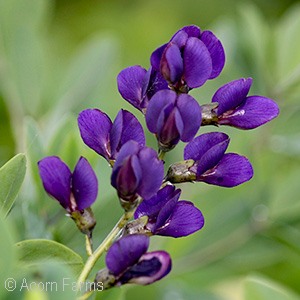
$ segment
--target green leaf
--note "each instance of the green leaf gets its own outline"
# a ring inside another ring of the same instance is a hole
[[[0,208],[5,215],[7,215],[11,208],[20,189],[25,176],[26,168],[26,155],[22,153],[17,155],[7,162],[0,170],[0,182],[1,186],[0,193]]]
[[[38,264],[29,268],[21,268],[23,267],[18,265],[17,272],[15,272],[13,277],[16,283],[16,289],[6,294],[6,297],[2,300],[12,300],[16,299],[33,300],[56,300],[75,299],[76,295],[75,291],[76,285],[76,280],[70,269],[63,265],[59,262],[54,260],[50,260],[46,263]]]
[[[26,117],[25,120],[26,136],[25,134],[26,150],[29,166],[31,170],[31,174],[35,182],[36,183],[37,183],[40,188],[41,186],[41,181],[39,175],[37,162],[40,160],[45,156],[45,152],[43,146],[41,135],[41,132],[39,128],[38,124],[34,119],[30,117]]]
[[[5,69],[5,74],[1,74],[3,79],[4,93],[4,97],[8,104],[17,110],[23,110],[25,112],[33,114],[37,112],[38,108],[41,104],[43,87],[45,83],[45,60],[44,41],[41,36],[41,30],[46,20],[49,5],[49,1],[45,0],[19,1],[20,0],[0,0],[0,35],[2,44]]]
[[[115,59],[115,42],[112,38],[100,36],[94,36],[80,47],[75,54],[71,61],[70,66],[64,77],[65,78],[60,89],[59,102],[51,116],[50,121],[57,122],[65,112],[72,110],[79,110],[92,105],[96,105],[95,99],[99,97],[98,93],[101,88],[105,90],[107,82],[107,75]]]
[[[290,168],[284,170],[286,171],[279,175],[277,181],[273,188],[273,192],[272,197],[270,203],[270,217],[273,219],[290,222],[293,220],[298,220],[300,211],[300,203],[296,200],[299,196],[299,184],[300,170],[297,168],[294,169]]]
[[[42,262],[47,262],[50,260],[58,260],[62,263],[69,266],[72,270],[74,274],[79,274],[79,273],[83,267],[83,260],[79,255],[69,248],[61,244],[54,241],[41,239],[35,239],[33,240],[25,240],[20,242],[15,245],[17,249],[18,256],[20,261],[24,263],[28,266],[36,265]]]
[[[9,226],[2,216],[1,214],[0,217],[0,239],[1,243],[0,252],[0,282],[2,286],[1,285],[0,292],[0,297],[2,300],[2,295],[4,294],[5,290],[3,287],[3,285],[8,278],[12,277],[11,271],[13,266],[14,258],[14,254],[15,254],[13,246],[13,239],[11,235],[11,231]]]
[[[300,12],[300,6],[298,5],[290,8],[285,14],[283,18],[280,23],[278,23],[277,31],[275,33],[277,38],[276,42],[277,42],[277,58],[277,75],[281,81],[280,84],[282,89],[290,87],[293,84],[299,83],[300,77],[300,44],[299,39],[295,38],[300,35],[300,20],[299,16]]]
[[[246,279],[245,284],[245,300],[254,300],[252,299],[259,300],[299,300],[299,298],[291,292],[285,288],[274,282],[268,279],[260,277],[254,276],[255,277],[250,277]]]

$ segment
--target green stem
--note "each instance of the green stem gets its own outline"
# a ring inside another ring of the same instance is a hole
[[[158,158],[161,160],[163,160],[165,156],[166,152],[165,152],[161,150],[159,150],[158,154]]]
[[[104,240],[99,246],[89,257],[78,279],[77,284],[78,289],[79,289],[82,283],[85,282],[92,269],[96,263],[103,253],[107,250],[121,230],[126,225],[128,221],[133,215],[134,211],[129,211],[131,212],[125,212],[118,222],[112,230],[107,236]]]
[[[88,256],[91,256],[93,252],[93,248],[92,243],[93,245],[92,241],[92,237],[88,234],[86,234],[86,251]]]

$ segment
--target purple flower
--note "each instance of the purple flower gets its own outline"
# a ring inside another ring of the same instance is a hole
[[[219,88],[214,95],[211,102],[217,102],[218,106],[216,110],[217,119],[216,123],[222,125],[227,125],[242,129],[252,129],[262,125],[276,117],[279,113],[278,105],[271,99],[261,96],[247,96],[252,84],[252,78],[242,78],[230,82]]]
[[[153,234],[162,236],[181,237],[189,235],[201,229],[204,224],[204,218],[200,210],[194,206],[192,202],[181,200],[183,201],[178,201],[180,196],[181,190],[176,188],[172,185],[168,185],[157,192],[158,193],[149,199],[145,199],[138,207],[134,215],[135,219],[145,216],[148,216],[148,221],[145,228]]]
[[[156,134],[160,149],[165,152],[171,150],[179,141],[188,142],[196,135],[201,123],[201,108],[194,98],[186,94],[176,94],[176,92],[169,90],[161,90],[154,95],[149,103],[146,115],[146,121],[149,131]]]
[[[129,235],[120,239],[113,244],[108,251],[106,257],[106,264],[109,271],[114,277],[115,279],[114,285],[122,285],[128,283],[133,283],[143,285],[151,284],[167,275],[171,269],[171,258],[167,252],[163,251],[146,252],[149,246],[149,237],[142,235]]]
[[[162,89],[168,89],[168,85],[166,81],[159,72],[151,68],[148,71],[140,66],[137,65],[126,68],[120,72],[117,78],[118,89],[123,98],[129,102],[132,105],[144,113],[145,113],[149,101],[154,94],[158,91]]]
[[[117,190],[119,197],[123,202],[124,209],[127,210],[126,205],[130,205],[128,209],[131,209],[131,203],[134,203],[138,196],[145,198],[149,198],[157,192],[161,185],[164,175],[163,162],[158,159],[157,154],[153,149],[146,147],[141,147],[136,141],[128,141],[121,149],[113,168],[111,179],[111,183]]]
[[[77,225],[80,230],[84,233],[90,232],[94,227],[96,223],[91,212],[90,207],[93,204],[97,197],[98,191],[98,183],[97,178],[92,168],[86,159],[82,157],[79,159],[72,174],[67,165],[59,158],[55,156],[51,156],[45,158],[38,162],[39,170],[43,185],[47,193],[54,198],[59,201],[60,205],[68,212]]]
[[[184,162],[173,164],[169,169],[166,179],[173,183],[189,181],[202,181],[211,184],[226,187],[233,187],[243,183],[251,179],[253,175],[253,170],[250,163],[246,157],[233,153],[225,153],[229,143],[229,138],[225,133],[213,132],[200,135],[187,144],[184,150]]]
[[[97,109],[88,109],[81,112],[78,117],[78,124],[81,136],[85,144],[109,161],[115,160],[120,149],[127,141],[134,140],[142,146],[145,146],[145,138],[143,129],[141,125],[134,115],[125,110],[120,110],[112,124],[111,119],[103,112]]]
[[[151,65],[155,70],[159,70],[167,81],[177,90],[184,92],[188,92],[189,89],[202,86],[208,79],[212,79],[217,77],[223,69],[225,61],[225,55],[223,47],[221,43],[213,33],[209,31],[201,31],[199,27],[192,25],[184,27],[175,33],[169,43],[163,45],[154,51],[151,56]]]

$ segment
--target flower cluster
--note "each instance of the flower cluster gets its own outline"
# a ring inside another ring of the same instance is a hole
[[[210,103],[200,105],[189,93],[190,89],[201,88],[206,82],[219,76],[225,64],[225,52],[219,39],[211,31],[201,31],[199,27],[193,25],[184,27],[175,33],[169,41],[155,50],[150,57],[151,67],[147,70],[138,65],[129,67],[121,71],[117,77],[118,89],[122,97],[143,114],[148,130],[156,136],[159,151],[147,147],[143,127],[135,116],[129,111],[120,110],[113,123],[108,115],[98,109],[87,109],[81,112],[78,117],[79,130],[84,143],[107,160],[112,168],[111,185],[116,189],[119,201],[124,210],[127,220],[119,229],[118,236],[108,250],[106,258],[106,268],[97,273],[95,283],[104,282],[104,289],[128,283],[149,284],[167,275],[171,269],[171,260],[169,254],[164,251],[147,252],[149,244],[149,236],[158,235],[177,238],[190,235],[201,229],[204,224],[204,218],[201,212],[192,202],[180,199],[181,190],[174,185],[185,182],[201,182],[224,187],[234,187],[252,179],[253,171],[251,164],[246,157],[235,153],[225,153],[230,141],[229,136],[221,132],[210,132],[196,136],[200,127],[210,125],[220,126],[226,125],[242,129],[252,129],[262,125],[276,117],[279,112],[277,104],[271,99],[259,95],[248,96],[252,82],[252,78],[241,78],[225,84],[216,91]],[[46,191],[60,203],[75,221],[80,230],[90,236],[95,223],[90,207],[96,199],[98,185],[96,176],[86,159],[81,157],[73,172],[57,157],[46,157],[39,162],[40,175]],[[172,163],[165,175],[163,156],[177,145],[180,141],[187,143],[184,149],[183,161]]]

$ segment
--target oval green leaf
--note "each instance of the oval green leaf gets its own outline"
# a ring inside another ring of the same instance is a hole
[[[20,189],[25,176],[26,168],[26,157],[24,153],[20,153],[7,162],[0,170],[0,182],[1,186],[0,193],[0,210],[4,213],[5,217],[9,212],[13,204]]]
[[[18,257],[21,263],[22,262],[27,266],[32,266],[37,265],[44,262],[46,263],[50,261],[56,260],[63,264],[67,265],[72,271],[76,275],[78,275],[82,269],[84,264],[82,259],[79,255],[69,248],[57,242],[49,240],[41,239],[34,239],[32,240],[26,240],[19,242],[16,245]]]

